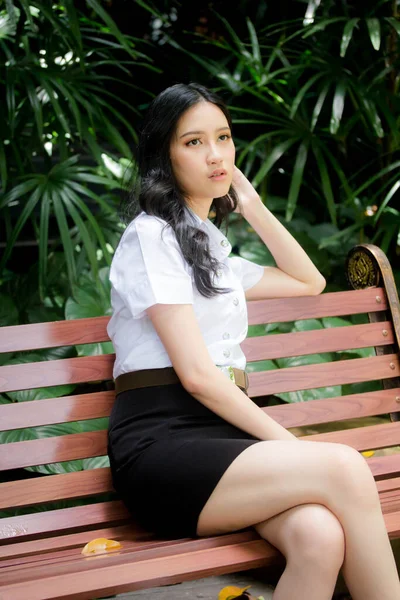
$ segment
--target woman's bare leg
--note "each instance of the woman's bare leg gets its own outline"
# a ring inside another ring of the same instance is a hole
[[[358,452],[345,445],[320,442],[271,440],[254,444],[242,452],[229,467],[210,496],[199,517],[197,532],[200,536],[224,533],[259,524],[287,510],[303,504],[319,504],[329,509],[336,517],[343,529],[346,547],[343,568],[343,575],[354,600],[400,600],[400,584],[394,559],[381,510],[377,489],[368,465]]]
[[[345,546],[344,532],[337,518],[324,506],[317,504],[304,504],[288,510],[254,526],[260,535],[278,548],[286,558],[286,564],[285,569],[275,589],[273,600],[287,600],[293,597],[294,589],[296,600],[331,600],[333,595],[339,572],[344,560]]]

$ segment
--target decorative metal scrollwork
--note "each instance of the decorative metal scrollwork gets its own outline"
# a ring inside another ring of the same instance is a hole
[[[379,286],[380,276],[380,271],[374,257],[365,248],[355,247],[349,254],[346,263],[346,274],[348,282],[353,289],[362,289],[370,287],[375,287]]]

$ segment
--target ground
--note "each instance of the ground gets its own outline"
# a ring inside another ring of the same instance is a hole
[[[189,600],[187,599],[217,600],[219,591],[223,588],[229,585],[234,585],[242,588],[251,585],[250,593],[257,598],[261,596],[266,600],[272,600],[273,587],[259,580],[260,578],[249,572],[243,572],[232,574],[206,578],[171,586],[160,587],[124,594],[117,596],[117,600]]]
[[[265,600],[272,600],[272,596],[274,588],[282,572],[282,569],[258,569],[225,575],[210,577],[175,585],[160,587],[118,595],[115,600],[194,600],[198,599],[207,600],[217,600],[219,591],[227,586],[233,585],[242,588],[250,586],[249,592],[256,598],[261,597]],[[340,576],[337,584],[334,598],[338,600],[344,597],[342,595],[346,590],[342,577]]]

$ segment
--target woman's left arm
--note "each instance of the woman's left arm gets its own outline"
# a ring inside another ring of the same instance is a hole
[[[240,212],[263,241],[273,256],[277,267],[264,267],[264,275],[258,283],[247,291],[246,296],[248,300],[259,299],[270,297],[281,297],[311,295],[316,295],[322,292],[327,282],[295,239],[263,203],[255,189],[241,171],[235,167],[233,179],[233,185],[239,197],[239,206],[236,212]]]

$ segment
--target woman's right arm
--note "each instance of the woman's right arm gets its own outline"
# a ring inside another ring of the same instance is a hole
[[[195,398],[226,421],[261,440],[298,440],[295,436],[270,417],[215,366],[208,351],[191,304],[155,304],[146,310],[158,335],[166,350],[173,366],[184,388]]]

